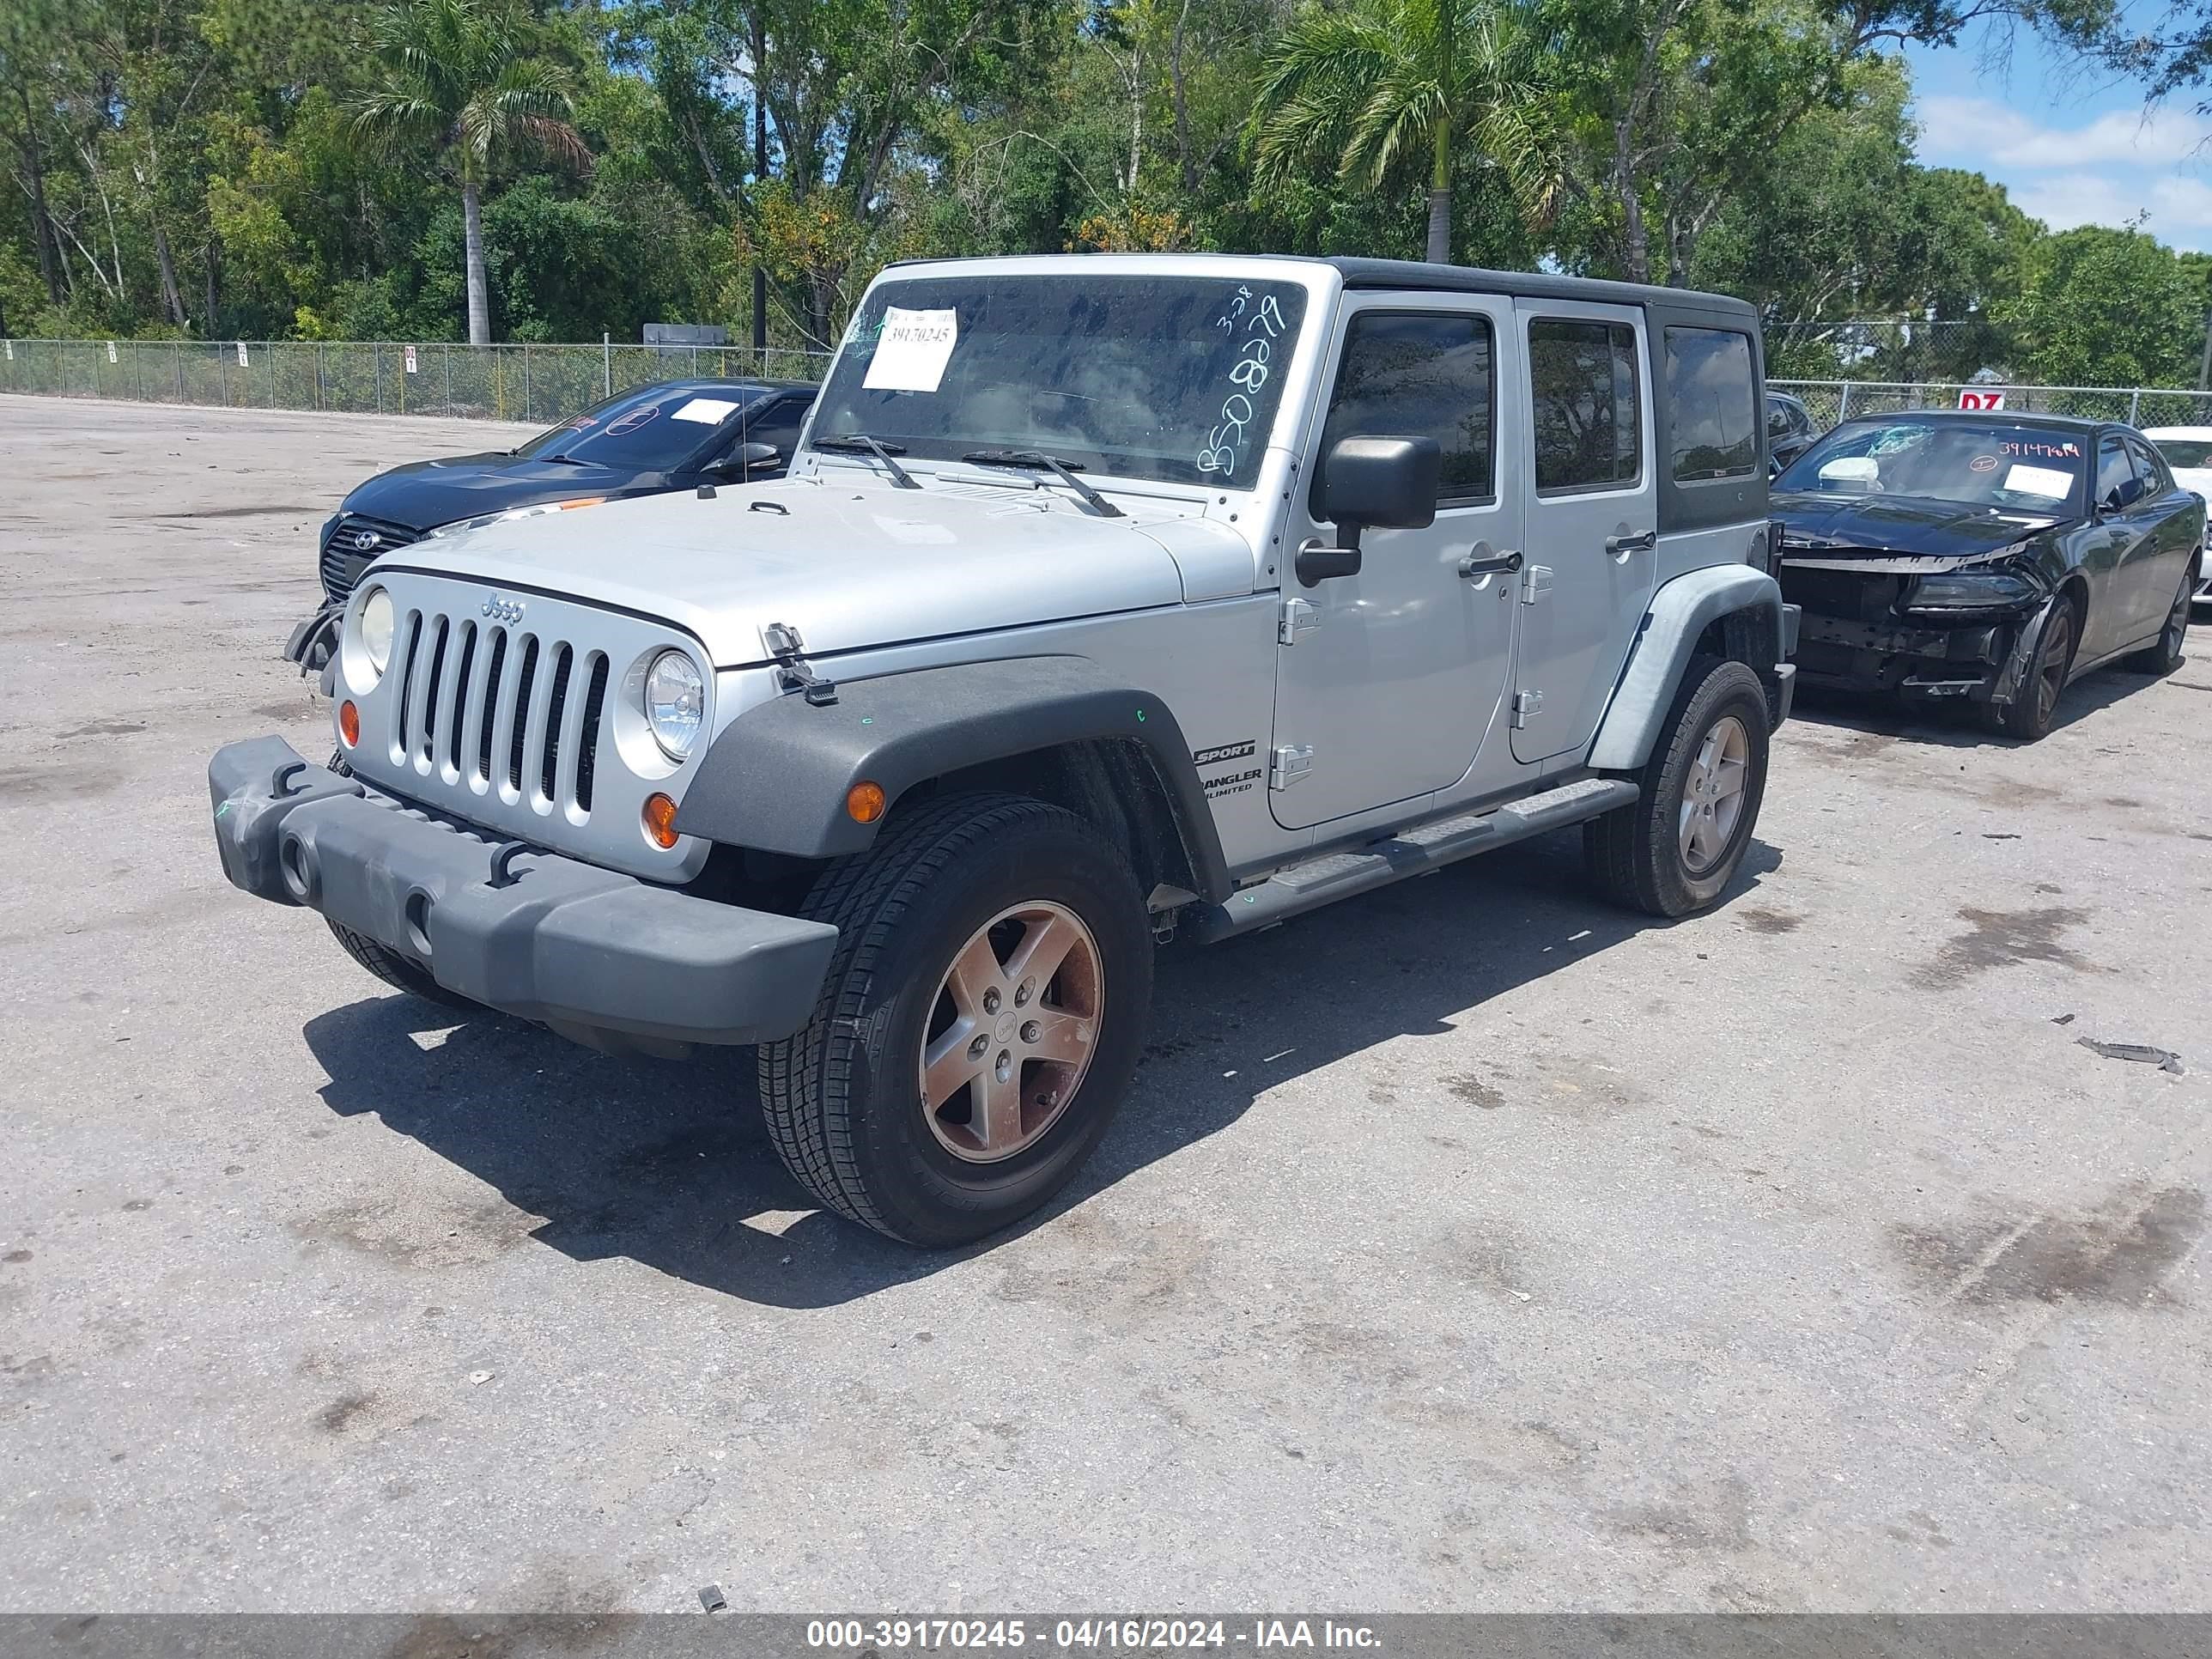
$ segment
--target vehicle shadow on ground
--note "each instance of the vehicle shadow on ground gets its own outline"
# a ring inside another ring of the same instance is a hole
[[[779,1163],[759,1121],[750,1049],[684,1062],[603,1057],[526,1023],[489,1013],[455,1024],[453,1012],[398,994],[368,998],[308,1021],[305,1038],[330,1079],[321,1097],[340,1115],[368,1114],[495,1188],[513,1206],[543,1220],[528,1236],[582,1261],[621,1255],[720,1293],[781,1308],[826,1308],[934,1273],[1006,1242],[1008,1233],[958,1252],[917,1253],[819,1211]],[[1018,1231],[1029,1230],[1136,1171],[1233,1125],[1267,1089],[1401,1036],[1437,1034],[1480,1020],[1485,1003],[1654,928],[1668,933],[1687,972],[1734,908],[1781,865],[1780,851],[1756,839],[1721,910],[1680,925],[1622,912],[1590,896],[1581,872],[1577,831],[1535,840],[1340,904],[1271,932],[1205,949],[1172,947],[1161,957],[1151,1038],[1130,1097],[1099,1151],[1066,1192]]]
[[[1978,708],[1961,703],[1915,703],[1875,693],[1853,692],[1825,686],[1802,686],[1793,703],[1791,718],[1824,726],[1942,747],[2005,750],[2027,746],[2020,740],[1984,726]],[[2123,700],[2161,683],[2161,679],[2115,666],[2099,670],[2069,685],[2060,701],[2051,729],[2051,735],[2100,714]],[[2196,653],[2168,680],[2212,679],[2212,647]]]

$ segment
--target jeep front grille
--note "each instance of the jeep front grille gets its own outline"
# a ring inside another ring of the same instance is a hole
[[[502,836],[651,879],[678,882],[696,877],[711,848],[687,835],[674,849],[659,848],[645,833],[643,811],[649,795],[664,791],[680,802],[706,750],[702,744],[684,763],[670,763],[645,726],[641,696],[645,667],[661,649],[681,647],[705,669],[710,659],[698,641],[672,623],[532,589],[501,588],[411,565],[404,554],[380,566],[375,580],[392,596],[393,642],[385,671],[371,678],[356,641],[342,653],[341,679],[358,710],[361,736],[348,761],[370,786]],[[706,731],[714,732],[716,676],[707,672]]]
[[[526,803],[538,815],[559,812],[580,824],[589,816],[609,675],[609,659],[605,651],[466,616],[410,610],[397,647],[399,694],[392,700],[394,759],[417,775],[483,795],[495,787],[507,805]]]

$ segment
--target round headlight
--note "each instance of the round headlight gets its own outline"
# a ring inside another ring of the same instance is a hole
[[[647,724],[661,749],[672,760],[681,762],[689,755],[696,740],[703,720],[703,682],[700,672],[685,652],[672,649],[661,652],[649,665],[643,689]]]
[[[375,672],[380,675],[389,664],[394,631],[394,610],[389,592],[380,587],[372,591],[364,602],[360,618],[362,644]]]

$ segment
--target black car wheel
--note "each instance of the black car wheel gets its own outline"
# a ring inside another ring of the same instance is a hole
[[[2183,664],[2193,594],[2198,582],[2202,550],[2193,556],[2155,645],[2127,659],[2127,665],[2141,672],[2154,675],[2168,674]]]
[[[769,1137],[792,1173],[830,1210],[902,1242],[931,1249],[957,1245],[1002,1229],[1036,1210],[1076,1172],[1098,1142],[1133,1076],[1150,1012],[1153,950],[1142,892],[1121,852],[1083,820],[1054,805],[1015,796],[971,794],[929,802],[889,822],[873,849],[831,866],[818,881],[802,913],[836,924],[840,937],[813,1018],[799,1034],[758,1048],[760,1094]]]
[[[2077,604],[2069,596],[2054,599],[2037,647],[2035,659],[2014,699],[2008,703],[1986,705],[1987,717],[1993,729],[2022,742],[2041,739],[2050,731],[2060,697],[2069,679],[2078,641],[2079,618]]]

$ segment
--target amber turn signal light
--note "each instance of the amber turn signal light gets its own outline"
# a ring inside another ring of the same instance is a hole
[[[871,781],[863,781],[855,784],[848,790],[846,803],[848,814],[855,822],[865,824],[874,823],[883,816],[887,804],[885,792],[880,785]]]
[[[360,714],[356,705],[351,700],[342,702],[338,712],[338,728],[343,741],[349,748],[357,746],[360,736]]]
[[[672,849],[679,839],[674,823],[678,805],[666,793],[654,793],[647,797],[643,806],[642,816],[646,832],[653,844],[664,849]]]

